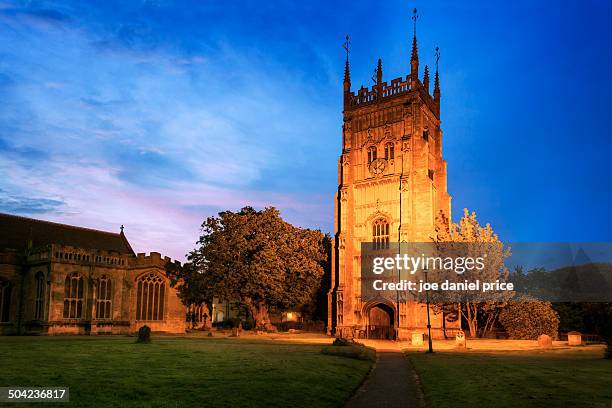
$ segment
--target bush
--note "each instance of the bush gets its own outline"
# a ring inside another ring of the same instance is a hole
[[[356,342],[355,341],[354,339],[350,339],[339,337],[335,339],[332,344],[334,346],[351,346],[357,344],[361,344]]]
[[[151,341],[151,330],[149,326],[145,325],[139,329],[138,333],[138,337],[136,341],[138,343],[150,343]]]
[[[376,361],[376,351],[359,343],[354,342],[346,345],[333,345],[323,348],[321,352],[322,354],[329,355],[338,356],[363,360]]]
[[[555,339],[558,333],[559,319],[558,315],[552,307],[551,303],[542,301],[528,300],[530,301],[511,301],[501,312],[499,318],[500,322],[508,333],[511,339],[519,339],[536,340],[541,334],[546,334]]]

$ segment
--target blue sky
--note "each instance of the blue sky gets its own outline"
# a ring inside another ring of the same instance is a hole
[[[333,205],[340,137],[344,34],[352,36],[351,61],[353,88],[368,84],[378,57],[383,59],[384,81],[408,74],[412,7],[419,7],[418,35],[421,66],[432,63],[434,46],[441,47],[442,116],[449,188],[456,217],[464,207],[477,211],[480,221],[489,222],[505,241],[610,241],[612,237],[610,158],[612,143],[609,96],[612,90],[609,68],[612,59],[606,22],[612,14],[612,2],[484,2],[476,6],[471,2],[311,2],[281,1],[263,2],[145,1],[65,2],[0,0],[0,211],[110,230],[125,224],[127,236],[138,251],[156,250],[179,259],[194,245],[202,219],[221,210],[275,205],[291,223],[333,231]]]

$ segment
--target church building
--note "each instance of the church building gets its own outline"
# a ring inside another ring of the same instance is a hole
[[[410,61],[410,74],[387,82],[383,80],[382,62],[379,58],[371,89],[362,87],[355,92],[351,91],[351,80],[349,67],[348,36],[345,48],[347,54],[344,76],[344,97],[342,139],[342,152],[338,164],[338,187],[335,203],[335,237],[331,289],[328,296],[328,332],[337,336],[409,339],[414,332],[427,334],[427,310],[425,304],[407,301],[364,301],[361,296],[361,242],[433,242],[436,218],[442,213],[450,220],[451,200],[447,190],[446,164],[442,155],[442,131],[440,127],[440,103],[441,95],[438,68],[439,51],[435,49],[436,65],[432,91],[430,87],[429,67],[425,65],[422,80],[419,76],[419,57],[416,32],[416,8],[414,15],[414,31]],[[431,309],[431,337],[441,337],[459,328],[459,323],[449,321],[441,314],[435,314]]]
[[[165,274],[165,268],[170,259],[156,252],[135,254],[123,231],[115,233],[55,223],[6,214],[0,214],[0,334],[126,334],[135,332],[146,323],[154,332],[184,333],[186,328],[186,308],[180,300]]]

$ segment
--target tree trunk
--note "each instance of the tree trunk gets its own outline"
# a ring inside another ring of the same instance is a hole
[[[245,299],[244,301],[248,308],[254,320],[255,328],[269,330],[273,328],[270,322],[267,304],[262,301],[256,302],[250,299]]]
[[[473,304],[472,302],[466,302],[467,316],[468,325],[470,334],[470,337],[473,338],[477,337],[477,314],[476,310],[472,310]]]

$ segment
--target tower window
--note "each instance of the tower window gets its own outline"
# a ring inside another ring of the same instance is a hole
[[[83,277],[77,273],[72,273],[67,276],[65,282],[65,292],[63,316],[65,318],[78,319],[82,318],[83,310]]]
[[[385,145],[385,147],[384,152],[386,161],[387,160],[391,160],[394,159],[394,144],[390,142]]]
[[[372,163],[373,161],[377,159],[377,150],[375,146],[372,146],[368,148],[368,164]]]
[[[434,178],[434,172],[435,174],[434,170],[430,169],[428,171],[428,176],[433,182]]]
[[[429,139],[429,133],[428,129],[425,129],[423,132],[423,139],[426,141],[430,140]]]
[[[375,221],[372,225],[372,235],[373,247],[375,250],[380,249],[385,249],[389,248],[389,240],[390,236],[389,231],[389,224],[386,220],[381,218]]]

